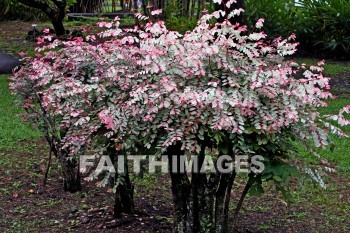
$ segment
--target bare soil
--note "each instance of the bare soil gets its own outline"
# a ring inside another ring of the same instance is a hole
[[[73,194],[64,192],[60,175],[60,169],[55,159],[45,191],[42,186],[48,153],[48,149],[44,140],[35,142],[22,142],[23,150],[0,151],[1,162],[0,177],[0,232],[7,232],[163,232],[172,232],[172,216],[173,210],[169,179],[166,175],[146,175],[142,178],[132,175],[135,186],[135,194],[136,214],[130,216],[126,215],[119,219],[113,219],[113,195],[104,188],[98,188],[94,182],[83,181],[83,192]],[[350,179],[339,175],[333,174],[328,177],[327,183],[331,185],[325,190],[318,187],[308,188],[303,191],[303,187],[309,186],[310,184],[298,188],[294,187],[292,192],[293,196],[288,203],[282,198],[280,194],[268,189],[262,197],[248,197],[241,211],[235,232],[350,232],[349,218],[350,214]],[[236,182],[232,196],[232,207],[237,203],[243,187],[243,180]]]

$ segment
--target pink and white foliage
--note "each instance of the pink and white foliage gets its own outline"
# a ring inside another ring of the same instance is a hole
[[[103,136],[116,143],[118,148],[129,148],[141,144],[148,148],[159,147],[163,152],[170,145],[180,141],[185,151],[198,153],[200,149],[198,142],[204,135],[222,132],[240,135],[253,133],[274,136],[286,131],[302,140],[312,138],[317,146],[327,146],[330,123],[323,122],[316,108],[327,105],[324,100],[333,97],[329,92],[329,78],[323,77],[321,67],[313,66],[304,73],[304,78],[296,80],[293,76],[298,70],[299,65],[293,61],[284,60],[284,56],[293,54],[296,50],[297,43],[292,42],[295,36],[285,39],[279,38],[267,43],[263,32],[249,32],[246,26],[237,24],[233,25],[227,20],[220,24],[211,25],[209,21],[225,12],[215,12],[203,16],[194,30],[183,35],[167,29],[163,22],[148,22],[144,27],[125,30],[120,29],[118,19],[108,23],[102,21],[99,25],[108,28],[97,35],[89,35],[89,40],[77,39],[69,41],[56,41],[40,50],[61,46],[59,50],[45,52],[44,56],[28,59],[26,65],[12,77],[11,87],[14,93],[23,96],[23,108],[35,108],[34,104],[39,102],[46,111],[57,118],[59,127],[68,129],[64,139],[64,147],[70,148],[72,152],[78,152],[83,147],[90,146],[98,133],[103,131]],[[340,124],[350,124],[343,114],[350,109],[346,106],[334,120],[340,120]],[[263,18],[256,23],[256,28],[261,28],[263,23]],[[102,37],[104,42],[94,43],[100,38]],[[138,14],[138,18],[144,18]]]
[[[326,118],[331,119],[338,122],[338,124],[342,126],[349,125],[350,125],[350,120],[345,117],[344,114],[350,114],[350,105],[344,107],[340,110],[338,115],[329,115],[325,116]]]

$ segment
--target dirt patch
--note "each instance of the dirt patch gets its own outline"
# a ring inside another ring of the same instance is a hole
[[[45,192],[41,187],[48,151],[44,140],[37,142],[23,142],[23,146],[30,144],[33,145],[20,151],[0,151],[1,170],[0,193],[0,231],[19,232],[29,231],[37,232],[172,232],[172,221],[173,209],[169,178],[165,175],[146,175],[142,178],[134,175],[136,214],[129,216],[125,215],[118,219],[113,219],[113,198],[106,188],[97,188],[94,182],[82,182],[83,189],[81,193],[71,194],[63,191],[59,165],[55,162],[50,173],[48,182]],[[345,176],[331,175],[326,182],[332,185],[326,191],[318,187],[294,188],[293,195],[288,204],[279,193],[269,190],[261,198],[253,197],[248,197],[244,204],[237,223],[238,232],[349,232],[350,204],[350,195],[348,191],[350,187],[350,182]],[[238,181],[232,194],[232,210],[237,202],[244,186]]]
[[[32,27],[33,22],[19,22],[15,21],[17,22],[0,22],[0,51],[10,54],[14,56],[18,56],[17,52],[21,51],[25,51],[31,48],[33,49],[35,46],[35,42],[32,42],[25,40],[28,32]]]
[[[325,190],[318,187],[310,188],[306,191],[301,188],[295,188],[289,203],[285,202],[279,195],[272,192],[268,192],[261,198],[252,197],[247,200],[243,210],[241,212],[241,218],[239,232],[268,232],[270,233],[285,232],[350,232],[349,213],[350,203],[348,191],[350,187],[349,179],[335,175],[331,175],[328,181],[332,186]]]
[[[350,95],[350,72],[344,72],[337,74],[333,75],[330,81],[331,89],[331,91],[334,95],[339,96]]]
[[[171,232],[172,212],[168,178],[164,177],[157,178],[156,184],[154,178],[141,182],[135,189],[135,202],[137,213],[131,216],[126,215],[119,219],[113,219],[113,195],[104,188],[97,188],[94,182],[82,181],[83,189],[81,193],[72,194],[63,191],[63,183],[59,172],[60,168],[56,160],[53,165],[45,191],[41,187],[46,165],[47,147],[44,141],[35,142],[35,147],[21,152],[0,151],[0,159],[2,168],[0,172],[1,181],[0,186],[0,230],[23,231],[30,229],[31,232],[57,232],[68,231],[91,232],[101,231],[106,232],[114,232],[117,227],[119,233],[133,231],[137,232],[154,231]]]

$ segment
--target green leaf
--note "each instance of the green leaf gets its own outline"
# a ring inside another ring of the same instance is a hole
[[[255,183],[249,190],[249,195],[254,196],[258,196],[258,197],[262,195],[264,192],[264,190],[261,184],[259,184]]]
[[[274,174],[273,179],[279,182],[282,182],[283,180],[280,176],[276,175],[275,176]]]
[[[262,180],[267,180],[271,178],[272,178],[273,174],[271,173],[266,173],[268,174],[263,174],[261,177]]]

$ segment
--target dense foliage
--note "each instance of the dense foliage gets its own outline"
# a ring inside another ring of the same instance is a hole
[[[297,1],[285,0],[273,0],[275,1],[261,0],[257,1],[253,0],[247,0],[245,8],[247,9],[247,19],[250,24],[254,24],[257,19],[262,17],[266,19],[266,28],[268,35],[273,37],[282,35],[286,36],[291,32],[295,32],[299,41],[301,42],[301,48],[310,55],[319,56],[323,56],[335,58],[349,58],[350,34],[349,28],[350,18],[350,2],[346,0],[321,0],[317,1],[311,0],[301,0]]]
[[[242,13],[242,9],[237,9],[228,14],[221,10],[203,16],[194,30],[182,35],[175,31],[169,31],[162,21],[153,22],[146,16],[137,14],[138,19],[148,21],[144,26],[120,30],[118,18],[110,22],[100,22],[99,26],[107,28],[98,34],[66,41],[56,40],[40,48],[44,55],[39,54],[34,58],[26,58],[26,63],[11,79],[11,88],[28,113],[27,117],[38,124],[57,148],[73,158],[89,150],[96,150],[99,154],[111,153],[166,153],[173,164],[172,155],[193,154],[199,158],[196,163],[199,167],[204,164],[208,146],[218,152],[211,155],[215,160],[222,154],[230,156],[234,160],[236,156],[243,154],[251,158],[258,153],[265,158],[266,169],[261,173],[248,172],[245,190],[236,209],[237,213],[247,192],[257,193],[263,191],[262,181],[270,181],[283,193],[290,177],[295,175],[294,161],[288,159],[294,148],[292,140],[296,140],[307,147],[326,147],[330,141],[327,133],[345,136],[339,129],[320,116],[317,109],[328,105],[323,101],[333,96],[328,92],[330,79],[322,76],[322,61],[317,66],[305,67],[283,57],[294,54],[297,45],[294,34],[285,39],[279,38],[267,40],[262,28],[264,20],[259,18],[251,32],[245,25],[231,24],[232,18]],[[185,232],[190,226],[194,232],[227,232],[229,206],[232,187],[237,174],[235,170],[226,173],[199,174],[192,171],[191,178],[171,170],[172,191],[174,196],[175,216],[175,227],[178,232]],[[343,125],[350,123],[344,116],[350,110],[347,106],[336,116],[327,116]],[[53,37],[47,35],[38,42],[44,44]],[[302,78],[297,79],[293,77],[302,68]],[[223,3],[228,9],[235,1],[231,0]],[[115,177],[115,184],[119,187],[118,174],[109,174]],[[150,15],[162,14],[162,10],[155,10]],[[220,23],[213,23],[223,16],[226,20]]]

